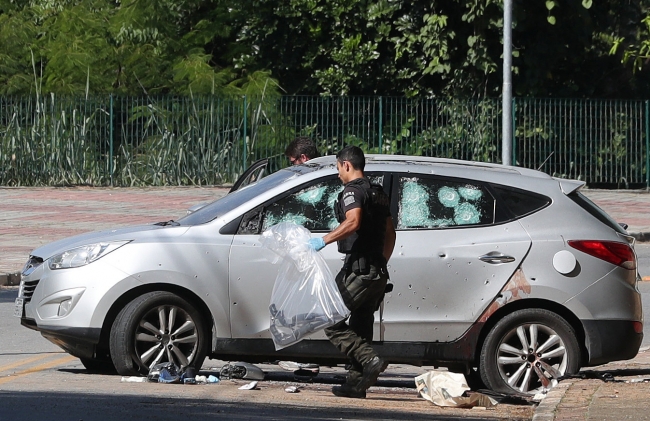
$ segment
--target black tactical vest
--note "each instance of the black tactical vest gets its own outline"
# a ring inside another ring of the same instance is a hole
[[[339,252],[347,254],[357,253],[361,255],[370,257],[383,255],[386,225],[386,219],[390,216],[389,199],[380,185],[372,184],[365,178],[359,178],[350,182],[345,185],[346,188],[350,187],[358,189],[362,192],[363,199],[362,208],[362,216],[361,227],[354,233],[348,237],[337,242]],[[339,223],[346,219],[342,202],[343,190],[339,195],[335,204],[335,211],[337,219]]]

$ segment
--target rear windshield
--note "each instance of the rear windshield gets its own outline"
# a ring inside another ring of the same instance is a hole
[[[574,192],[569,194],[568,197],[590,214],[603,223],[618,232],[625,234],[627,234],[625,230],[613,219],[605,212],[594,203],[588,198],[579,191]]]

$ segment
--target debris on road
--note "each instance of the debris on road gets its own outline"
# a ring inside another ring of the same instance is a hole
[[[134,376],[124,376],[121,378],[121,382],[147,382],[147,378],[146,377]]]
[[[264,371],[252,364],[244,362],[237,362],[226,364],[221,368],[219,376],[220,379],[240,379],[259,380],[263,380],[265,376]]]
[[[299,372],[308,372],[313,375],[319,374],[320,368],[319,364],[309,363],[301,363],[290,361],[281,361],[277,363],[281,368],[288,371]]]
[[[240,390],[256,390],[258,382],[257,381],[253,381],[249,383],[238,388]]]
[[[499,402],[489,396],[478,392],[472,392],[467,383],[463,374],[450,372],[441,370],[432,370],[415,378],[416,387],[421,396],[438,406],[463,408],[480,407],[484,407],[488,408],[496,405]]]

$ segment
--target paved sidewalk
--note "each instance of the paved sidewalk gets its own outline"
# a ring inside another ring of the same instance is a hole
[[[650,241],[650,192],[643,190],[597,190],[583,189],[582,193],[604,210],[618,222],[624,223],[628,224],[628,232],[635,236],[638,241]]]
[[[612,363],[588,369],[583,369],[580,373],[585,379],[572,379],[563,381],[548,394],[535,410],[533,421],[605,421],[636,420],[650,420],[650,412],[647,408],[647,400],[650,395],[650,349],[644,347],[633,360]]]

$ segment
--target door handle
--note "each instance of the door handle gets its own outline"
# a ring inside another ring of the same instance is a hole
[[[493,251],[493,252],[488,253],[479,257],[479,261],[480,260],[487,263],[493,264],[508,263],[512,262],[516,260],[514,257],[498,252]]]

